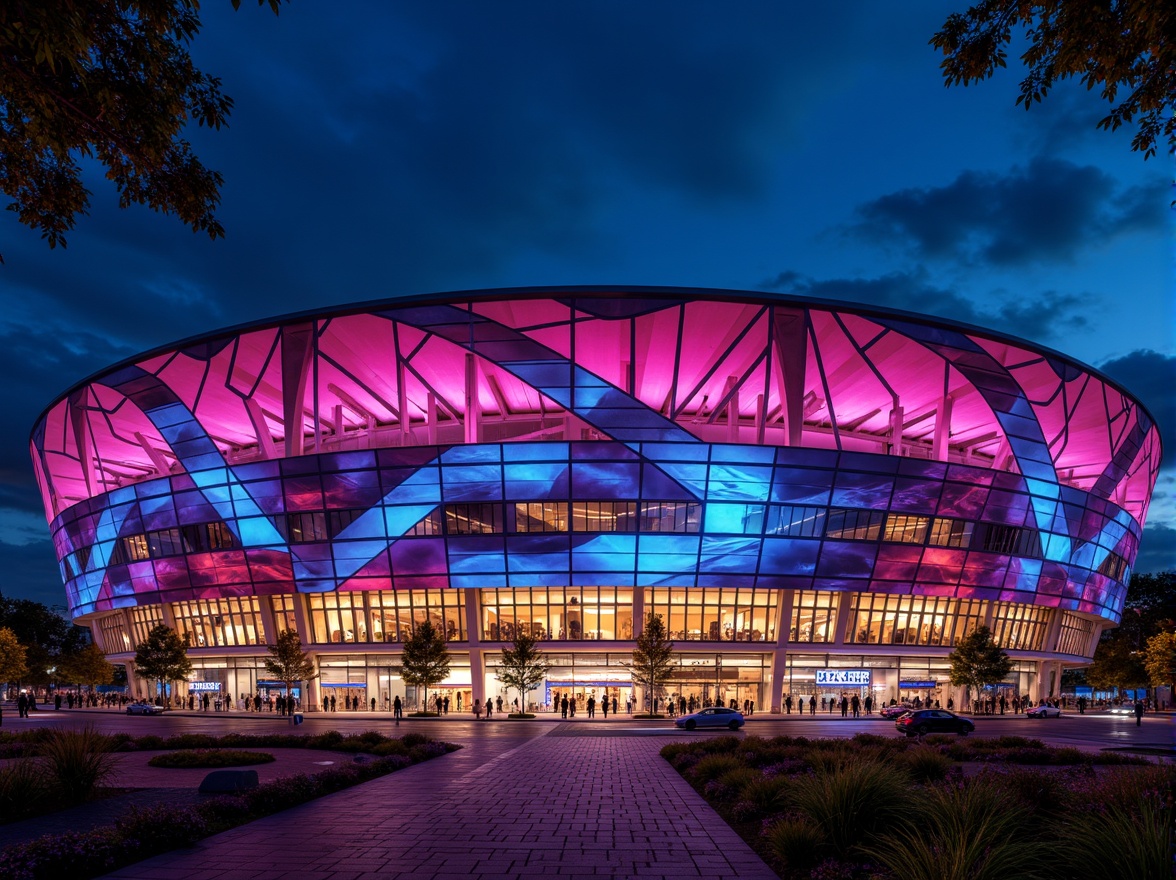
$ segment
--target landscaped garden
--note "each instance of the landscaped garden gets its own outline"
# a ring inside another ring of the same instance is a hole
[[[923,742],[861,733],[851,740],[725,736],[669,745],[661,753],[784,879],[840,880],[1106,880],[1117,877],[1150,880],[1173,877],[1172,845],[1176,767],[1113,753],[1088,754],[1072,748],[1053,748],[1023,737],[977,738],[927,737]]]
[[[202,838],[456,750],[457,746],[412,733],[393,739],[372,731],[346,736],[336,731],[314,736],[230,734],[222,737],[194,734],[166,737],[99,734],[92,729],[73,731],[39,729],[0,736],[0,824],[15,822],[129,792],[117,784],[119,752],[164,751],[150,760],[152,766],[187,768],[235,767],[274,761],[272,751],[285,748],[316,749],[355,754],[357,762],[312,773],[287,776],[235,793],[208,797],[197,804],[161,804],[146,808],[133,808],[110,825],[89,831],[47,835],[0,850],[0,876],[8,880],[84,880],[161,853],[190,845]]]

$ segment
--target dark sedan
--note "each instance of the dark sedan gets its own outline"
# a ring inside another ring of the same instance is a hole
[[[908,736],[924,735],[930,733],[955,733],[965,736],[975,730],[975,725],[969,720],[946,710],[934,709],[910,711],[896,720],[896,729]]]

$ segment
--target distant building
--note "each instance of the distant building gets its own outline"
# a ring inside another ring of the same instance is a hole
[[[877,698],[948,699],[947,655],[965,632],[986,623],[1017,663],[1007,687],[1037,698],[1058,692],[1061,669],[1087,661],[1103,628],[1117,624],[1161,455],[1159,433],[1145,408],[1114,382],[1063,355],[979,328],[868,306],[736,291],[604,287],[482,291],[359,304],[232,328],[143,354],[82,381],[51,404],[32,429],[31,451],[73,616],[115,662],[127,663],[152,626],[165,623],[187,640],[196,669],[190,688],[242,694],[281,687],[263,672],[264,647],[285,627],[297,631],[322,673],[303,696],[309,705],[346,693],[386,708],[395,695],[415,699],[395,674],[403,640],[425,618],[447,633],[454,665],[440,692],[469,703],[504,693],[494,673],[503,645],[522,629],[540,638],[554,666],[538,701],[563,693],[640,699],[623,664],[647,615],[661,614],[676,644],[680,664],[665,693],[779,708],[784,698],[872,692]]]

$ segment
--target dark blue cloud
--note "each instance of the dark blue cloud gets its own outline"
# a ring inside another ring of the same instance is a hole
[[[879,245],[907,245],[921,258],[1006,266],[1018,266],[1073,258],[1086,248],[1130,232],[1162,229],[1166,215],[1166,192],[1160,187],[1122,189],[1111,175],[1092,165],[1078,165],[1061,159],[1037,157],[1025,167],[1015,167],[1005,174],[967,170],[946,186],[903,189],[868,202],[858,207],[859,222],[850,228],[855,235]]]
[[[1138,573],[1155,573],[1176,570],[1176,528],[1159,522],[1145,527],[1134,569]]]
[[[862,303],[938,316],[1044,342],[1063,339],[1068,335],[1088,327],[1092,301],[1089,295],[1044,291],[1035,296],[993,295],[982,304],[957,292],[934,284],[924,270],[910,273],[897,272],[874,278],[831,279],[817,280],[792,272],[784,272],[759,284],[758,288],[805,296]]]
[[[1123,386],[1130,393],[1146,405],[1159,426],[1165,453],[1165,470],[1176,469],[1176,356],[1163,354],[1148,350],[1137,350],[1097,365],[1100,370]]]

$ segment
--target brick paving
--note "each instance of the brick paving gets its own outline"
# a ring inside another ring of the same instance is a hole
[[[615,877],[674,878],[733,876],[750,880],[775,880],[776,876],[658,754],[667,737],[557,737],[546,728],[531,727],[530,738],[470,736],[462,750],[207,839],[191,849],[166,854],[106,875],[121,880],[369,880],[380,878],[586,878]]]

